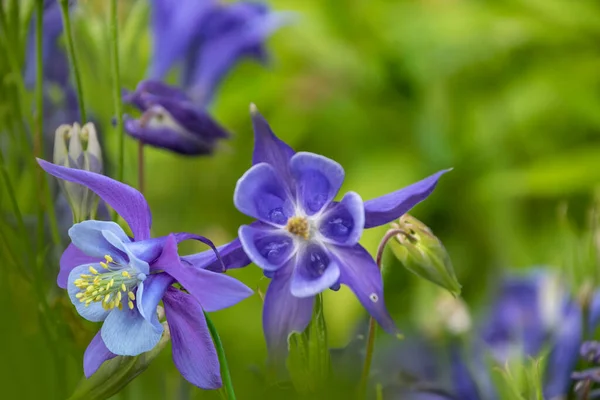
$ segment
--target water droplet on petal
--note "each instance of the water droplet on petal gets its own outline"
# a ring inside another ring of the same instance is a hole
[[[279,225],[285,225],[287,221],[287,218],[284,213],[282,208],[278,207],[270,211],[268,217],[269,221]]]
[[[373,293],[372,292],[369,296],[370,300],[374,303],[378,302],[379,298],[377,294]]]

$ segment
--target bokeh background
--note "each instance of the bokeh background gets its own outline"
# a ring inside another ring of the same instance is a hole
[[[278,135],[296,149],[320,153],[343,164],[347,177],[341,192],[353,189],[366,200],[397,189],[445,168],[453,167],[427,201],[417,206],[411,213],[431,227],[448,249],[474,321],[503,274],[545,264],[568,271],[586,260],[580,239],[586,236],[600,178],[600,3],[586,0],[508,0],[486,1],[464,0],[271,0],[273,9],[298,11],[296,23],[277,32],[269,42],[272,63],[266,68],[250,60],[236,67],[221,87],[211,108],[217,120],[234,134],[211,157],[187,158],[153,148],[147,148],[146,195],[153,212],[154,236],[180,230],[206,235],[219,245],[235,238],[238,226],[250,221],[233,206],[232,194],[237,180],[251,164],[252,131],[248,108],[253,101]],[[51,399],[63,381],[71,392],[82,375],[82,352],[98,327],[79,318],[63,293],[55,289],[48,294],[68,325],[61,348],[50,348],[42,333],[33,287],[1,262],[0,383],[6,398]],[[118,151],[116,133],[110,122],[113,115],[106,1],[86,0],[73,14],[75,40],[82,69],[86,103],[103,136],[106,173],[114,176]],[[238,398],[260,398],[266,350],[261,327],[261,297],[257,294],[236,306],[213,315],[229,358]],[[151,55],[147,0],[121,1],[121,67],[123,85],[132,90],[145,76]],[[440,290],[406,272],[388,256],[386,268],[394,270],[393,284],[386,284],[387,303],[401,327],[428,325],[437,318],[429,300]],[[218,398],[215,393],[202,392],[186,384],[173,365],[168,347],[147,370],[115,399]],[[366,314],[348,289],[325,294],[325,307],[331,347],[343,347],[352,339]],[[254,265],[230,273],[258,291],[264,291],[267,281]],[[136,143],[127,137],[125,183],[136,183]],[[386,227],[366,231],[361,243],[374,253]],[[48,282],[54,281],[58,265],[50,264],[47,271]],[[55,366],[54,353],[65,354],[65,364]],[[38,201],[29,194],[18,200],[25,205]],[[184,245],[184,252],[204,250],[200,245]],[[0,108],[15,99],[4,95]],[[583,279],[566,274],[578,286]],[[34,185],[33,177],[20,185]]]

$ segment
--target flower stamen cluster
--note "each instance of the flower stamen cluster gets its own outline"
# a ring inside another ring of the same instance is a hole
[[[289,218],[286,225],[286,230],[292,234],[299,236],[307,240],[309,239],[309,232],[310,234],[309,224],[308,220],[304,217],[300,216],[294,216]]]

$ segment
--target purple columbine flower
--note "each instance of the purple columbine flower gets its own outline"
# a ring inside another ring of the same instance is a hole
[[[152,0],[152,16],[154,51],[150,75],[152,79],[162,79],[176,63],[183,62],[184,70],[182,77],[182,86],[191,88],[192,97],[197,104],[206,105],[212,100],[216,88],[227,73],[242,59],[248,57],[257,59],[264,62],[267,58],[264,43],[273,32],[289,22],[291,13],[271,12],[265,4],[244,1],[226,5],[216,0],[181,0],[176,5],[166,0]]]
[[[272,279],[266,293],[263,316],[263,325],[268,346],[272,354],[283,354],[287,348],[286,339],[292,331],[303,331],[311,319],[314,297],[328,288],[336,290],[344,283],[355,293],[362,304],[387,332],[398,333],[385,306],[381,273],[372,257],[358,242],[364,229],[389,223],[429,196],[435,187],[439,178],[445,171],[441,171],[423,180],[398,191],[364,202],[356,192],[348,192],[339,202],[334,200],[344,179],[344,170],[337,162],[320,155],[304,152],[296,153],[286,144],[275,136],[265,119],[251,106],[255,139],[253,165],[238,181],[234,195],[234,203],[241,212],[259,220],[239,228],[239,237],[246,253]]]
[[[123,100],[135,106],[143,112],[142,116],[137,120],[125,116],[125,129],[128,134],[145,143],[156,147],[169,149],[183,155],[203,155],[212,153],[218,141],[229,137],[228,133],[216,122],[212,118],[209,113],[195,104],[191,100],[182,90],[170,86],[158,81],[148,80],[141,82],[134,92],[126,93]]]
[[[150,350],[157,344],[163,332],[163,327],[157,316],[157,305],[162,299],[172,339],[173,360],[178,369],[189,382],[201,388],[213,389],[221,386],[219,363],[203,312],[217,311],[235,304],[252,294],[251,290],[235,279],[213,271],[220,262],[215,252],[211,251],[180,258],[177,249],[178,242],[189,239],[200,240],[214,248],[207,238],[187,233],[176,233],[157,238],[150,238],[151,213],[145,199],[137,190],[100,174],[55,165],[42,160],[37,160],[42,168],[58,178],[86,186],[100,197],[126,221],[134,235],[132,239],[114,222],[89,220],[73,225],[69,231],[72,242],[62,255],[57,283],[62,288],[66,288],[72,302],[81,316],[92,322],[103,322],[101,330],[93,339],[84,355],[84,372],[87,377],[93,374],[103,362],[118,355],[134,356]],[[228,245],[221,248],[224,256],[232,257],[239,247]],[[185,288],[186,292],[177,289],[172,285],[177,282]]]

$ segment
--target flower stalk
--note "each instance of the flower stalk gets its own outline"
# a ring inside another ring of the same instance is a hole
[[[236,398],[230,373],[224,349],[220,338],[217,330],[210,318],[206,312],[204,313],[207,325],[214,342],[218,357],[221,368],[221,372],[223,381],[223,384],[228,400],[235,400]]]
[[[113,90],[117,127],[117,131],[119,138],[119,154],[117,180],[123,181],[124,171],[124,154],[125,156],[124,146],[123,104],[121,94],[121,84],[119,58],[118,35],[118,9],[117,0],[111,0],[110,5],[110,24],[111,46],[111,57],[113,81],[114,86]]]

